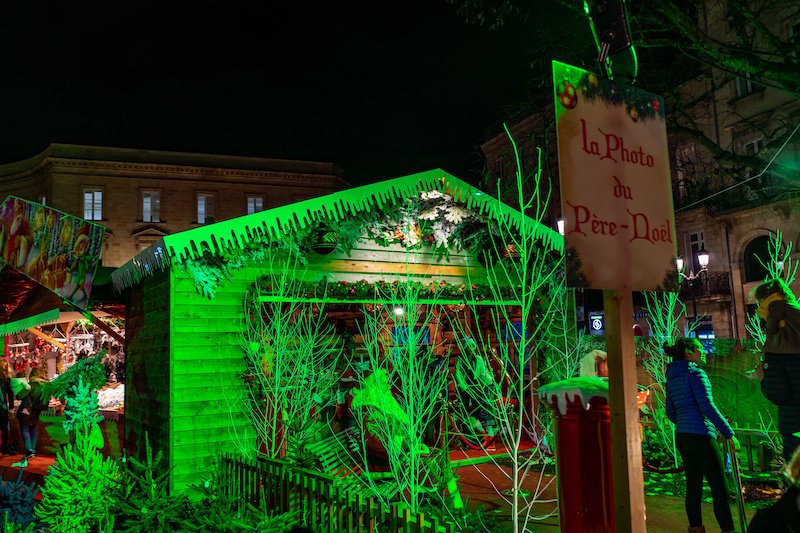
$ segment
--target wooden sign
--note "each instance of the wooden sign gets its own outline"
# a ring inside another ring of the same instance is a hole
[[[637,88],[601,79],[593,73],[554,61],[554,73],[562,210],[565,225],[567,284],[572,287],[618,290],[677,290],[675,227],[663,101],[661,97]]]

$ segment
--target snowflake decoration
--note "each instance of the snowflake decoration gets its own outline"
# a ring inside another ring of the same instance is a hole
[[[446,209],[444,216],[446,220],[454,224],[458,224],[472,217],[472,213],[466,209],[456,205],[453,205]]]

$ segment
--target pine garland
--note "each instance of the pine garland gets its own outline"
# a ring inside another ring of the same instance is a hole
[[[567,109],[572,109],[578,104],[577,96],[579,92],[587,101],[599,101],[611,106],[623,106],[630,119],[634,122],[665,119],[665,110],[662,98],[632,86],[615,82],[609,79],[601,79],[594,74],[586,72],[578,80],[565,79],[560,81],[556,87],[556,92],[560,105]]]
[[[375,298],[377,301],[399,299],[407,292],[418,294],[423,298],[427,297],[445,299],[460,299],[482,301],[493,298],[493,294],[490,286],[474,284],[439,282],[428,282],[412,281],[408,282],[379,280],[373,283],[363,279],[355,282],[330,280],[326,276],[318,282],[296,282],[297,297],[356,299]],[[262,276],[251,289],[265,295],[279,292],[278,288],[272,285],[270,276]],[[509,288],[506,294],[513,295],[513,291]]]

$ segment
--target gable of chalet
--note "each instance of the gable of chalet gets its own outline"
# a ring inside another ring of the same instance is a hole
[[[563,251],[563,237],[553,230],[499,201],[494,197],[439,169],[427,171],[358,187],[311,199],[161,237],[158,241],[117,269],[112,276],[116,290],[121,291],[138,283],[141,279],[154,273],[200,257],[205,253],[221,255],[240,249],[253,242],[268,242],[278,239],[323,220],[339,220],[400,203],[423,192],[438,190],[450,195],[457,202],[478,214],[497,221],[500,225],[519,231],[527,231],[549,251]]]

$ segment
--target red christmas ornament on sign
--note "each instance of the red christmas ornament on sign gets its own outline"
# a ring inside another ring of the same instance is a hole
[[[569,81],[562,81],[557,87],[557,94],[560,104],[567,109],[573,109],[577,104],[577,93],[575,88]]]
[[[652,108],[656,113],[658,112],[660,107],[660,103],[658,99],[656,98],[654,98],[652,102]]]

